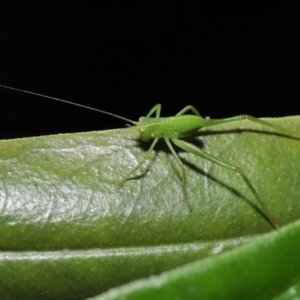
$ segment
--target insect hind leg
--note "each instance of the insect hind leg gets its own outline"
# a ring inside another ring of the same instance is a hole
[[[220,160],[207,153],[201,149],[194,145],[182,140],[176,139],[172,139],[172,142],[176,145],[182,149],[195,155],[203,158],[217,164],[222,167],[231,171],[235,172],[235,173],[240,175],[242,179],[256,200],[260,207],[260,210],[262,214],[266,217],[269,222],[274,228],[278,229],[280,228],[276,221],[275,220],[270,214],[267,209],[258,193],[244,172],[239,168],[235,167]]]

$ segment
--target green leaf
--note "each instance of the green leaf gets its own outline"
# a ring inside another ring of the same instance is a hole
[[[261,212],[251,193],[238,175],[188,153],[177,151],[186,167],[188,184],[188,196],[193,208],[192,214],[185,204],[182,187],[181,170],[163,142],[158,144],[150,159],[122,189],[117,185],[143,157],[149,145],[141,142],[137,132],[132,128],[100,132],[71,134],[0,141],[0,248],[0,292],[4,299],[15,299],[17,295],[23,295],[22,299],[42,299],[65,298],[82,299],[135,279],[159,273],[195,260],[225,251],[252,240],[273,229]],[[266,128],[244,121],[213,127],[188,140],[219,159],[242,168],[258,191],[270,213],[282,227],[300,217],[300,187],[299,183],[300,155],[300,140],[290,138]],[[271,121],[297,133],[300,129],[300,118],[291,117]]]
[[[200,261],[172,270],[161,275],[144,280],[140,280],[122,287],[110,291],[98,297],[91,298],[95,300],[102,300],[125,299],[129,300],[146,299],[196,299],[263,299],[298,299],[299,291],[300,269],[300,239],[298,238],[300,234],[300,221],[277,232],[269,234],[259,240],[213,258]],[[276,296],[288,288],[290,289],[283,295]]]
[[[296,283],[296,284],[290,286],[288,289],[278,296],[273,298],[273,300],[295,300],[299,299],[300,295],[300,283]]]

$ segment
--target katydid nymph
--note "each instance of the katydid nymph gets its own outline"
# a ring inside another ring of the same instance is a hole
[[[247,115],[243,115],[222,119],[217,119],[203,118],[195,107],[191,106],[187,106],[180,111],[175,116],[167,117],[161,117],[161,105],[157,104],[151,109],[145,117],[140,117],[138,121],[134,121],[106,111],[60,99],[20,89],[0,85],[0,87],[37,96],[42,97],[95,111],[121,119],[132,124],[135,129],[139,132],[141,140],[145,142],[152,141],[150,146],[143,159],[120,181],[119,186],[123,187],[127,180],[139,170],[150,156],[152,151],[159,140],[163,138],[181,170],[182,175],[183,195],[188,208],[192,213],[192,207],[188,199],[187,182],[187,177],[184,165],[175,151],[171,143],[185,151],[207,160],[239,175],[255,199],[261,212],[264,216],[274,228],[279,229],[279,225],[271,215],[265,205],[261,197],[256,189],[244,172],[240,168],[227,163],[220,160],[191,143],[181,139],[192,135],[204,128],[220,124],[243,120],[247,120],[269,127],[286,135],[295,138],[300,139],[298,135],[286,129],[263,120]],[[188,112],[192,112],[192,114],[185,114]]]

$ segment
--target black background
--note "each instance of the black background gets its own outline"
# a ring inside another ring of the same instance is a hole
[[[219,118],[245,113],[260,117],[271,117],[300,114],[299,101],[300,97],[299,42],[299,11],[291,2],[281,1],[160,1],[108,1],[87,1],[77,4],[50,5],[43,2],[24,1],[1,6],[0,55],[0,83],[88,105],[115,113],[134,120],[147,113],[154,104],[162,103],[162,116],[173,115],[189,103],[196,106],[202,115]],[[93,112],[45,99],[0,89],[0,138],[7,138],[56,133],[95,130],[109,128],[124,127],[125,122]]]

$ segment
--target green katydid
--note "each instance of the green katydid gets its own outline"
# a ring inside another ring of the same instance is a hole
[[[248,115],[244,115],[236,116],[224,119],[217,119],[203,118],[195,107],[191,106],[187,106],[174,116],[170,117],[160,117],[162,105],[158,104],[153,107],[145,117],[140,117],[139,121],[134,121],[109,112],[57,98],[52,97],[24,90],[9,87],[0,84],[0,87],[30,94],[73,105],[92,110],[121,119],[131,123],[138,131],[142,140],[146,142],[153,140],[143,159],[127,174],[119,184],[120,187],[123,187],[127,180],[138,170],[139,170],[149,157],[159,139],[164,139],[167,145],[181,169],[182,173],[184,199],[188,208],[192,211],[191,205],[188,199],[187,184],[187,178],[185,168],[183,164],[172,146],[171,142],[185,151],[208,160],[240,175],[242,179],[260,206],[261,211],[269,221],[274,228],[279,229],[279,225],[270,214],[264,204],[259,194],[249,179],[240,168],[226,163],[216,158],[194,145],[181,139],[194,134],[203,128],[225,123],[238,121],[246,119],[264,126],[267,126],[292,137],[300,139],[295,133],[276,125]],[[190,111],[194,114],[185,114]]]

